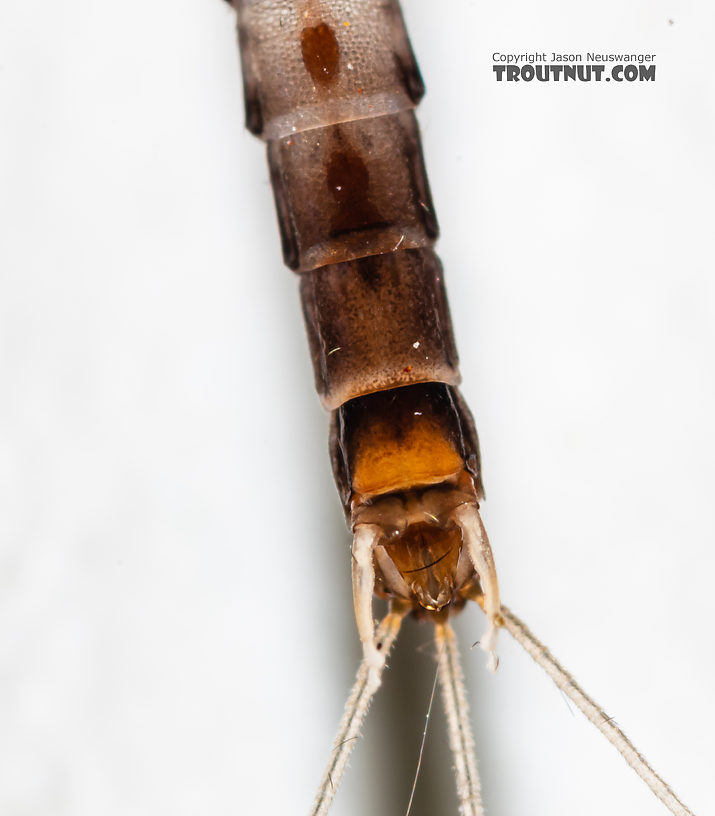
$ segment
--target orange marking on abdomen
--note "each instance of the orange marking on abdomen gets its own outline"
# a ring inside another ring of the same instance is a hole
[[[407,428],[398,428],[386,422],[376,422],[359,441],[354,461],[353,478],[353,490],[364,495],[377,495],[393,491],[413,489],[421,485],[435,484],[455,475],[464,468],[464,462],[440,425],[427,416]]]

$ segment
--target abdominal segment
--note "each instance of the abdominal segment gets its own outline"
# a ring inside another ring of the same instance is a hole
[[[459,411],[450,388],[442,384],[426,383],[379,392],[349,401],[338,410],[338,450],[333,452],[341,457],[350,494],[370,499],[389,493],[406,491],[455,479],[465,467],[467,454],[465,438],[461,428]]]

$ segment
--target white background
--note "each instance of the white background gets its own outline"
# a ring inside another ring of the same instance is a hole
[[[0,812],[5,815],[303,814],[309,807],[358,658],[349,587],[349,543],[327,464],[325,418],[315,397],[294,278],[282,266],[262,146],[244,130],[233,12],[220,0],[24,3],[0,1]],[[627,2],[411,0],[405,16],[429,92],[419,111],[467,397],[480,429],[488,500],[485,509],[506,603],[522,616],[616,719],[699,816],[715,812],[713,675],[715,435],[714,326],[712,4],[684,0]],[[488,676],[481,651],[467,649],[484,625],[474,610],[459,620],[489,816],[645,815],[665,812],[616,754],[503,634],[499,673]],[[403,814],[433,673],[428,627],[409,626],[336,803],[334,814]],[[656,52],[656,83],[496,83],[491,71],[492,51]],[[435,714],[414,814],[455,814],[443,724]]]

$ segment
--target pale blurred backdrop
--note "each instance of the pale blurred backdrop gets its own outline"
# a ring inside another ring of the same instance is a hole
[[[0,3],[0,753],[0,812],[5,816],[174,816],[307,813],[359,658],[351,605],[349,541],[328,467],[325,417],[315,395],[294,277],[282,264],[263,147],[245,131],[233,12],[222,0],[4,2]],[[715,284],[713,276],[714,100],[710,51],[715,12],[705,0],[434,2],[410,0],[404,13],[429,92],[419,111],[467,397],[480,430],[488,500],[484,508],[506,601],[551,646],[700,816],[714,812],[715,708],[712,697],[715,540]],[[468,647],[483,632],[482,614],[473,609],[459,620],[488,816],[661,816],[665,811],[620,758],[504,634],[498,674],[487,674],[483,652]],[[334,815],[398,816],[405,811],[434,670],[428,626],[408,625],[337,800]],[[492,51],[656,52],[656,83],[496,83],[491,70]],[[432,718],[413,816],[457,814],[441,712]]]

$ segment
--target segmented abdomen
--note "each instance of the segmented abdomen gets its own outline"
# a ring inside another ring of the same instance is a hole
[[[385,444],[399,450],[405,441],[444,453],[434,457],[435,475],[420,481],[421,468],[407,463],[406,479],[417,479],[410,487],[433,483],[465,467],[479,484],[477,440],[469,414],[453,387],[459,382],[458,362],[439,260],[431,249],[438,231],[413,111],[424,90],[396,0],[278,2],[274,0],[236,0],[248,129],[265,139],[285,262],[302,277],[300,289],[318,393],[325,407],[334,411],[333,462],[339,488],[347,509],[356,468],[355,439],[362,439],[366,462]],[[375,495],[391,491],[390,480],[368,480]],[[391,427],[392,439],[375,438],[376,425]],[[367,396],[393,389],[388,401]]]

